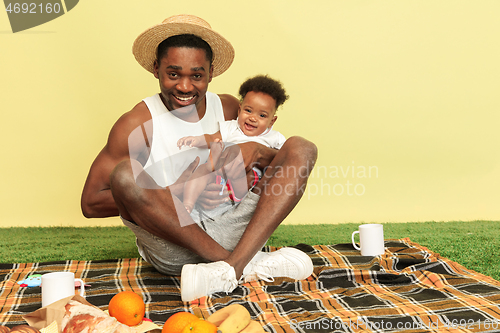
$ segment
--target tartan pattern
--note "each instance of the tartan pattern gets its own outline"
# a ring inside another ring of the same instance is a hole
[[[31,275],[63,270],[71,271],[91,286],[86,292],[86,297],[89,302],[105,310],[112,296],[123,290],[132,290],[142,295],[146,303],[147,317],[161,326],[169,316],[178,311],[189,311],[204,319],[217,310],[231,303],[240,303],[248,309],[253,319],[259,321],[267,332],[462,332],[500,332],[500,282],[476,272],[471,271],[407,239],[385,241],[386,253],[378,257],[363,257],[349,244],[309,246],[301,243],[295,247],[309,254],[314,264],[314,274],[306,280],[296,281],[285,278],[276,278],[274,282],[253,281],[240,286],[230,294],[218,293],[186,304],[180,300],[180,277],[165,276],[154,270],[151,265],[139,258],[98,261],[71,261],[23,264],[0,264],[0,324],[11,326],[24,323],[22,315],[38,309],[41,305],[41,287],[20,287],[17,282]],[[276,248],[265,247],[263,251],[272,251]]]

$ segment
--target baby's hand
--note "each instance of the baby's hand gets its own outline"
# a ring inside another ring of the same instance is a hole
[[[198,137],[194,136],[187,136],[178,140],[177,145],[180,150],[182,146],[194,147],[198,146],[199,142]]]

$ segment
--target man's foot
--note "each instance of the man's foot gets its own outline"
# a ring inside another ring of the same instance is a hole
[[[273,252],[267,253],[259,251],[245,268],[242,276],[240,279],[240,283],[248,282],[260,279],[269,282],[273,282],[275,277],[286,277],[298,280],[302,280],[305,279],[311,275],[313,271],[313,266],[311,258],[305,253],[295,248],[285,247]]]
[[[183,302],[187,302],[218,292],[224,292],[228,293],[233,291],[237,287],[238,283],[235,274],[234,268],[224,261],[220,261],[204,264],[187,264],[183,266],[181,273],[181,297]]]

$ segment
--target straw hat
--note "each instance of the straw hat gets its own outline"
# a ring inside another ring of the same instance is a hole
[[[230,42],[212,29],[208,22],[200,18],[193,15],[176,15],[165,19],[162,23],[149,28],[137,37],[133,45],[133,54],[140,65],[150,72],[154,71],[154,62],[156,58],[157,47],[161,42],[169,37],[182,34],[193,34],[205,40],[210,46],[213,52],[213,60],[212,64],[214,68],[213,77],[220,75],[229,68],[234,58],[234,50]]]

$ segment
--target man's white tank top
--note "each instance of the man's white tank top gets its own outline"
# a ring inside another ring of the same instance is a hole
[[[207,161],[209,154],[208,148],[199,148],[183,147],[179,150],[177,146],[177,141],[181,138],[187,136],[196,136],[206,134],[212,134],[219,131],[219,122],[225,121],[222,105],[219,96],[213,93],[206,92],[206,111],[204,117],[197,122],[187,122],[176,117],[166,108],[161,99],[159,94],[143,99],[146,104],[152,116],[152,124],[153,132],[150,153],[149,157],[144,167],[145,171],[153,178],[158,185],[165,187],[175,182],[194,159],[199,155],[201,164]]]

